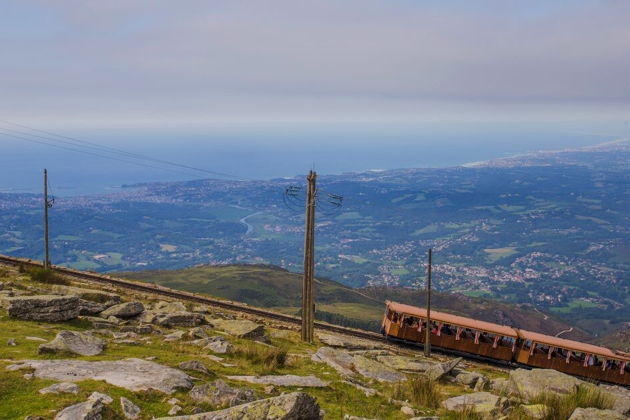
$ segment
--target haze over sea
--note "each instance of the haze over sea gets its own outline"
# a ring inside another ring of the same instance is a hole
[[[385,169],[452,166],[492,159],[543,149],[557,149],[588,146],[612,140],[628,134],[628,126],[626,122],[609,128],[581,126],[579,130],[570,124],[476,124],[360,124],[312,125],[300,124],[228,125],[201,129],[135,130],[131,129],[79,131],[55,129],[57,133],[132,152],[250,179],[267,179],[293,176],[304,173],[313,166],[320,174],[334,174],[375,169]],[[134,165],[124,162],[4,137],[0,141],[2,152],[0,156],[0,192],[41,192],[41,170],[48,167],[53,193],[58,196],[98,194],[116,191],[120,186],[144,182],[172,181],[208,178],[212,176],[173,168],[167,170]]]

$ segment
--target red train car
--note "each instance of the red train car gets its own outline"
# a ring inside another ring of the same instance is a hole
[[[630,382],[630,354],[611,350],[603,347],[555,337],[511,327],[450,314],[438,311],[431,311],[430,341],[433,346],[504,362],[532,367],[553,369],[574,375],[629,386]],[[394,302],[386,301],[386,310],[382,325],[382,333],[389,337],[411,342],[424,343],[427,316],[426,309]]]

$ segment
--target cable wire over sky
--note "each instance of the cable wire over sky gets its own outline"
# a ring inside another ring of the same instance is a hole
[[[162,170],[180,174],[200,173],[235,180],[244,180],[248,178],[222,172],[210,170],[168,160],[155,158],[144,154],[129,152],[124,150],[103,145],[93,142],[59,134],[0,119],[2,123],[21,128],[22,130],[0,127],[0,134],[20,140],[44,145],[70,151],[123,162],[133,165]]]

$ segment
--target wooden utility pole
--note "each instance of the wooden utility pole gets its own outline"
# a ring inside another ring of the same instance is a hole
[[[44,259],[43,263],[44,269],[49,269],[49,236],[48,213],[49,206],[48,195],[48,178],[47,169],[44,169],[44,231]]]
[[[313,339],[314,308],[313,284],[314,272],[314,238],[315,216],[316,190],[316,173],[311,170],[307,178],[308,186],[306,201],[305,241],[304,246],[304,269],[302,299],[302,312],[301,339],[306,342],[312,343]]]
[[[427,282],[427,309],[427,324],[425,330],[425,338],[424,353],[426,357],[430,357],[431,353],[430,332],[431,334],[431,320],[430,316],[431,306],[431,282],[432,260],[432,250],[433,249],[429,248],[428,253],[428,259]]]

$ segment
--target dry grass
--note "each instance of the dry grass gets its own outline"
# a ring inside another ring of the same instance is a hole
[[[406,400],[419,407],[438,408],[441,400],[441,395],[438,389],[435,381],[421,376],[414,376],[407,381],[398,383],[394,386],[392,398],[399,400]]]
[[[254,364],[260,364],[265,372],[272,372],[285,366],[287,359],[287,350],[284,348],[262,346],[262,345],[254,343],[247,343],[236,347],[234,354],[247,360]]]
[[[457,420],[483,420],[484,417],[480,414],[476,412],[472,406],[468,406],[461,410],[457,411],[455,417],[453,417]]]
[[[40,268],[31,268],[27,270],[28,275],[30,276],[32,280],[38,282],[47,284],[66,285],[70,285],[70,281],[65,278],[60,276],[53,271],[48,269]]]
[[[543,420],[564,420],[568,419],[576,408],[587,408],[591,407],[601,409],[608,409],[612,407],[614,401],[609,395],[593,387],[587,387],[581,386],[573,393],[563,396],[552,393],[542,394],[535,399],[535,403],[545,404],[546,408],[543,413]]]

